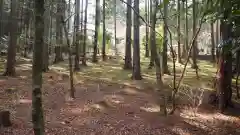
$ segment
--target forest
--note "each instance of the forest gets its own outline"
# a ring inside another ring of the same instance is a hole
[[[240,96],[239,92],[240,58],[240,0],[0,0],[0,135],[240,135]]]

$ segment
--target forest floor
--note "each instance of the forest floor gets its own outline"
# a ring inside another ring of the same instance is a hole
[[[75,74],[74,81],[76,91],[74,100],[68,98],[69,86],[67,63],[65,62],[51,66],[51,70],[43,75],[43,104],[45,119],[45,130],[47,135],[203,135],[240,135],[240,108],[235,108],[233,113],[224,115],[217,112],[214,107],[206,105],[198,107],[198,111],[194,113],[191,106],[185,106],[180,109],[176,110],[175,114],[164,117],[159,114],[158,98],[156,92],[154,69],[146,69],[147,62],[142,62],[142,70],[143,80],[137,81],[130,80],[131,75],[131,71],[122,71],[122,64],[117,61],[111,60],[107,62],[100,62],[96,64],[89,63],[88,67],[81,67],[81,71]],[[9,128],[0,128],[0,135],[33,135],[31,119],[31,94],[32,88],[31,65],[24,60],[17,65],[17,77],[0,77],[0,110],[9,110],[11,113],[11,119],[14,125]],[[216,72],[211,64],[206,62],[201,62],[199,76],[199,80],[197,80],[192,69],[188,68],[183,85],[193,89],[197,89],[201,88],[207,91],[212,91],[213,78]],[[170,84],[172,79],[171,75],[164,75],[165,84]],[[177,77],[178,79],[184,66],[177,65]]]

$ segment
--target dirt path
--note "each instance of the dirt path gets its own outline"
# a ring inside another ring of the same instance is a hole
[[[187,113],[181,113],[179,112],[173,116],[163,117],[158,114],[159,108],[157,105],[157,98],[154,93],[141,91],[133,88],[125,87],[116,84],[100,83],[92,82],[89,80],[76,84],[76,98],[73,102],[67,98],[68,88],[68,80],[61,80],[58,74],[51,72],[44,75],[43,95],[46,130],[47,135],[198,135],[202,134],[206,135],[210,134],[218,135],[239,134],[240,122],[236,117],[222,116],[215,113],[202,113],[193,118],[188,117]],[[31,79],[29,71],[18,71],[21,75],[16,78],[0,78],[0,107],[11,111],[12,115],[13,127],[9,128],[0,128],[0,135],[32,135],[31,112]],[[10,93],[5,90],[8,88],[12,88],[17,90]],[[209,118],[203,119],[206,117],[211,117]]]

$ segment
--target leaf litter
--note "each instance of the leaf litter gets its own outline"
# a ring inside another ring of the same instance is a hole
[[[187,117],[188,110],[180,111],[186,115],[179,115],[179,113],[171,116],[164,117],[159,115],[157,107],[154,110],[154,106],[157,106],[157,99],[156,94],[150,92],[146,93],[137,90],[130,87],[114,84],[110,84],[106,82],[99,82],[87,80],[77,84],[75,84],[76,92],[76,98],[72,101],[67,99],[68,89],[69,85],[67,80],[62,79],[58,73],[50,71],[44,74],[43,83],[43,105],[45,117],[45,129],[46,135],[198,135],[202,134],[211,135],[226,135],[230,134],[235,135],[240,134],[239,130],[240,126],[239,118],[227,116],[224,116],[224,120],[220,119],[222,116],[214,114],[207,114],[200,112],[196,117],[192,118]],[[31,77],[27,77],[32,73],[30,71],[18,72],[21,73],[20,77],[12,78],[9,77],[1,79],[0,100],[0,108],[11,112],[11,119],[13,123],[13,126],[9,128],[0,128],[0,135],[33,135],[31,119]],[[211,117],[211,115],[217,118],[215,119],[203,119],[204,115]],[[149,109],[140,109],[143,108],[153,108],[154,112]],[[6,92],[6,90],[14,90],[14,92]],[[126,91],[132,91],[129,93]]]

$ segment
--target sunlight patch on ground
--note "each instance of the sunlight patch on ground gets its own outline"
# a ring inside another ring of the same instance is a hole
[[[141,110],[148,112],[159,112],[160,110],[159,106],[155,104],[147,104],[149,105],[140,107],[140,111]]]
[[[23,64],[19,65],[15,68],[20,68],[22,70],[28,70],[32,69],[32,64]]]
[[[112,94],[114,95],[109,95],[105,96],[106,101],[113,102],[111,103],[119,104],[124,102],[124,97],[118,95]]]
[[[50,69],[60,71],[65,71],[66,69],[67,68],[56,66],[51,66]]]
[[[31,104],[32,102],[32,100],[26,99],[19,99],[19,103],[26,104]]]
[[[172,127],[170,130],[177,135],[190,135],[192,134],[186,131],[188,130],[185,130],[180,127]]]
[[[208,126],[222,124],[232,123],[238,121],[239,121],[239,119],[235,117],[231,116],[229,116],[222,114],[215,112],[217,113],[193,113],[193,112],[189,110],[187,110],[183,111],[180,115],[187,120],[185,120],[185,121],[190,124],[203,128],[208,128]],[[206,122],[206,121],[208,122],[206,126],[206,123],[205,125],[201,124]]]
[[[81,108],[79,107],[73,108],[69,111],[73,114],[78,115],[86,111],[90,110],[90,108],[86,106],[86,107]]]
[[[91,105],[91,108],[96,109],[102,111],[106,109],[108,107],[105,107],[109,105],[105,105],[98,103],[96,104]]]
[[[139,93],[135,90],[130,88],[126,88],[122,91],[128,94],[132,94],[130,95],[135,94]]]

